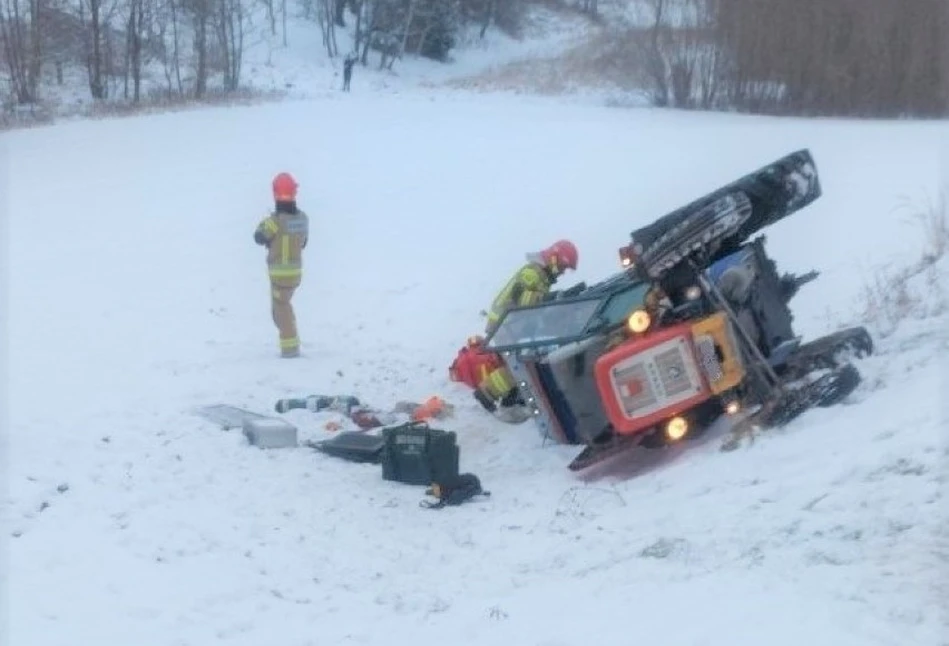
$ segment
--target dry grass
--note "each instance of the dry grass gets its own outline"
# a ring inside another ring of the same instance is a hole
[[[638,37],[645,39],[647,34],[641,31],[635,32],[596,28],[591,36],[556,56],[519,61],[492,68],[476,75],[448,81],[445,86],[452,88],[485,92],[496,91],[510,91],[554,96],[568,94],[581,89],[612,89],[633,90],[642,87],[642,77],[639,70],[624,64],[628,57],[623,54],[631,47],[630,39]]]
[[[915,216],[920,222],[928,248],[926,257],[930,259],[930,264],[942,257],[949,249],[949,188],[941,192],[937,199],[925,205]]]
[[[66,108],[49,104],[42,104],[27,110],[15,110],[11,108],[0,111],[0,131],[44,126],[54,123],[57,118],[74,118],[78,117],[94,119],[125,117],[183,111],[205,107],[222,106],[241,106],[254,105],[281,100],[286,97],[286,93],[278,90],[260,90],[252,88],[241,88],[235,91],[228,91],[211,89],[204,97],[182,96],[162,91],[150,93],[137,102],[118,100],[95,102]]]
[[[879,269],[865,284],[862,296],[862,321],[873,326],[881,336],[889,336],[903,320],[941,314],[949,310],[949,294],[942,275],[935,266],[949,251],[949,189],[944,189],[936,199],[919,206],[904,201],[904,208],[910,209],[912,221],[920,228],[923,237],[924,249],[920,257],[916,262],[901,267]]]

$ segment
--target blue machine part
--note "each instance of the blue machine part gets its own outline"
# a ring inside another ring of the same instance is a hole
[[[791,356],[799,347],[801,342],[800,338],[795,338],[783,342],[773,349],[768,357],[768,363],[773,367],[779,367],[786,363]]]
[[[708,267],[705,273],[709,280],[717,284],[723,273],[729,268],[748,263],[753,254],[752,248],[744,248],[720,259]]]
[[[576,417],[563,396],[561,389],[557,386],[549,364],[536,364],[536,372],[555,416],[560,422],[560,426],[563,432],[563,437],[558,439],[569,444],[579,443],[576,432]]]

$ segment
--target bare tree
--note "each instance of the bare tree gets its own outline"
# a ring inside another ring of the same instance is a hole
[[[281,0],[281,9],[282,31],[282,43],[284,47],[288,47],[288,35],[287,31],[288,19],[288,0]]]
[[[592,17],[598,17],[598,0],[579,0],[579,7],[581,11],[588,14]]]
[[[181,56],[180,15],[179,0],[166,0],[158,12],[156,21],[157,35],[161,44],[161,50],[162,62],[169,94],[184,95],[184,89],[181,71]]]
[[[691,21],[685,20],[685,16],[699,13],[703,10],[704,0],[645,0],[642,6],[647,13],[644,17],[650,26],[644,31],[637,27],[631,29],[623,36],[630,46],[625,49],[626,57],[622,64],[632,67],[641,67],[647,95],[654,105],[687,108],[694,107],[709,100],[714,93],[707,88],[713,83],[714,70],[709,68],[712,62],[703,31]]]
[[[2,52],[10,78],[15,101],[19,104],[34,103],[37,99],[38,87],[42,66],[42,40],[41,29],[43,22],[43,4],[38,0],[0,0],[0,39],[3,43]]]
[[[209,48],[210,44],[208,36],[214,0],[185,0],[185,7],[190,15],[193,38],[193,51],[195,63],[195,77],[193,93],[196,98],[200,98],[206,95],[209,72]]]
[[[218,0],[218,33],[221,50],[224,60],[224,88],[230,92],[239,88],[240,79],[245,29],[245,12],[242,0]]]
[[[481,28],[479,34],[479,38],[484,39],[484,38],[489,27],[494,19],[497,8],[498,0],[486,0],[482,11]]]
[[[124,98],[129,99],[129,83],[130,77],[132,82],[132,101],[138,103],[141,97],[141,87],[143,63],[143,50],[148,22],[146,16],[146,8],[144,0],[128,0],[128,18],[126,22],[126,59],[124,82]]]
[[[333,0],[316,0],[316,17],[321,30],[323,46],[326,48],[328,56],[333,57],[338,54],[338,48],[335,31],[336,25],[334,14],[335,10]]]
[[[402,37],[399,46],[397,55],[400,59],[404,55],[409,36],[412,29],[412,24],[415,17],[415,11],[418,4],[418,0],[408,0],[408,8],[404,24],[402,28]]]
[[[368,52],[373,39],[377,32],[377,7],[380,3],[380,0],[357,0],[358,4],[357,23],[355,31],[353,50],[358,53],[362,64],[366,65],[368,61]]]
[[[84,55],[90,93],[93,99],[100,100],[107,98],[108,92],[106,62],[106,38],[105,9],[103,0],[79,0],[78,8],[79,18],[85,29]]]
[[[274,4],[274,0],[260,0],[266,9],[268,21],[270,26],[271,34],[275,36],[277,32],[276,25],[276,14]],[[284,10],[286,5],[284,0]]]

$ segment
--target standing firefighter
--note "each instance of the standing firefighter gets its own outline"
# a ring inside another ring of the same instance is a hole
[[[491,334],[496,328],[501,318],[508,309],[532,305],[541,302],[547,296],[559,277],[568,269],[576,270],[578,262],[578,250],[570,240],[560,240],[549,247],[537,253],[527,254],[528,262],[515,273],[495,299],[487,315],[486,333]]]
[[[282,357],[297,357],[300,353],[300,343],[291,298],[302,281],[302,249],[306,248],[309,232],[308,216],[296,206],[297,183],[290,173],[279,173],[272,183],[275,211],[260,222],[254,233],[254,242],[268,248],[267,259],[272,299],[272,316],[279,333],[279,342]]]

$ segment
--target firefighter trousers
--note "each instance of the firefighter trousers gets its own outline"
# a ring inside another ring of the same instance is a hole
[[[274,323],[278,329],[280,350],[283,357],[294,357],[300,355],[300,344],[294,311],[291,302],[292,296],[299,285],[280,285],[271,283],[272,301],[272,314]]]

